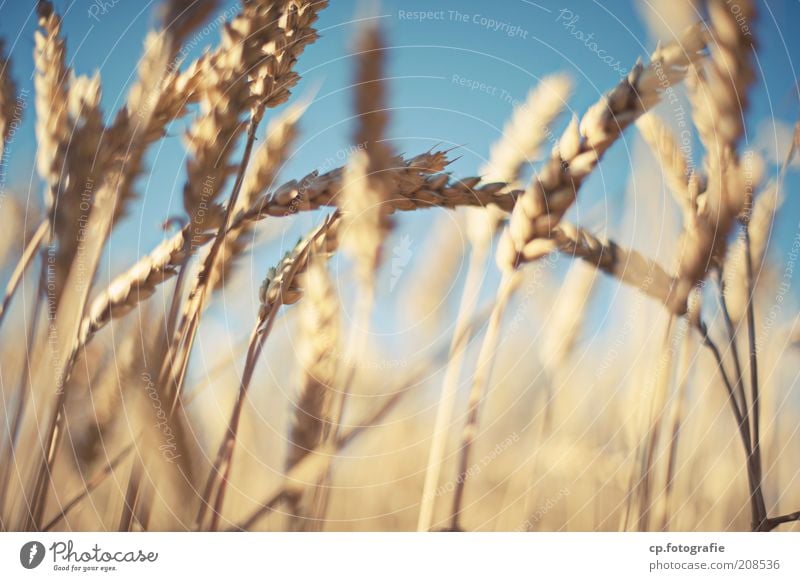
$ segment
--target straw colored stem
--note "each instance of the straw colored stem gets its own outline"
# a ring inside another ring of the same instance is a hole
[[[474,312],[478,300],[483,269],[486,259],[486,253],[480,251],[486,247],[475,246],[471,255],[468,275],[462,295],[442,386],[432,436],[432,440],[426,469],[417,527],[418,532],[428,532],[432,525],[437,488],[455,403],[455,396],[466,350],[470,335],[470,313]]]
[[[499,287],[497,300],[493,309],[478,357],[468,402],[467,418],[462,434],[459,465],[450,522],[450,530],[455,531],[461,530],[459,519],[461,515],[465,487],[469,472],[469,463],[472,446],[478,434],[479,426],[479,416],[482,402],[486,396],[491,375],[498,349],[502,319],[508,303],[514,292],[518,278],[515,273],[511,274],[506,273],[503,277]]]

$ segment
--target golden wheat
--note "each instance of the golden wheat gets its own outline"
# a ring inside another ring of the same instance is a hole
[[[309,101],[296,100],[278,113],[300,80],[299,58],[320,37],[315,27],[326,1],[243,2],[220,31],[220,41],[193,61],[184,59],[221,3],[214,0],[166,0],[118,111],[105,111],[100,75],[84,76],[71,69],[61,18],[50,2],[41,0],[34,42],[36,169],[46,201],[24,243],[8,246],[20,255],[11,271],[0,313],[9,335],[21,321],[9,312],[14,292],[26,290],[32,264],[42,269],[25,307],[26,340],[5,342],[0,356],[7,426],[0,447],[0,528],[14,530],[414,529],[615,529],[772,529],[800,520],[800,513],[781,514],[777,502],[800,502],[791,485],[792,432],[776,419],[796,424],[796,410],[780,403],[786,392],[777,365],[797,365],[785,345],[797,332],[780,321],[755,325],[774,275],[768,250],[800,128],[775,181],[764,185],[765,166],[756,152],[740,150],[754,78],[753,2],[708,0],[708,26],[698,23],[656,51],[556,137],[551,128],[568,104],[573,81],[562,73],[544,77],[513,112],[477,176],[452,176],[450,152],[432,149],[415,156],[398,155],[390,145],[387,46],[374,18],[364,20],[354,46],[352,152],[345,166],[278,182],[293,151]],[[634,121],[653,152],[684,219],[673,265],[663,266],[635,247],[626,248],[564,218],[611,146]],[[149,154],[184,117],[186,159],[180,228],[101,287],[110,236],[134,206]],[[284,227],[289,216],[316,211],[320,221],[269,269],[259,289],[257,311],[237,310],[252,329],[203,380],[189,361],[209,337],[218,348],[217,319],[206,314],[267,220]],[[394,289],[404,256],[388,265],[383,249],[405,212],[461,208],[448,232],[435,223],[401,300],[412,326],[424,318],[442,332],[416,335],[444,354],[418,365],[419,352],[369,338],[369,329],[389,265]],[[574,347],[604,294],[591,297],[599,272],[647,297],[625,305],[626,320],[609,335],[596,328],[603,349]],[[701,168],[652,109],[686,79],[694,132],[706,151]],[[0,43],[0,159],[2,179],[24,107],[4,44]],[[501,226],[496,255],[501,280],[487,306],[477,307],[491,273],[487,258]],[[555,298],[540,287],[556,280],[558,259],[577,259]],[[464,283],[457,315],[451,329],[445,294]],[[662,304],[663,341],[652,342],[650,314]],[[390,382],[381,362],[416,368]],[[169,309],[159,314],[146,300],[162,293]],[[413,387],[439,385],[442,392],[408,397]],[[296,365],[289,366],[279,339],[289,338]],[[469,265],[463,281],[457,268],[469,240]],[[208,398],[221,397],[223,413],[211,414]],[[743,236],[727,251],[727,238],[738,226]],[[260,148],[256,143],[264,116],[270,121]],[[26,224],[7,229],[9,238],[29,231]],[[702,303],[716,290],[719,309]],[[402,402],[403,416],[382,423]],[[717,411],[728,404],[735,426]],[[724,391],[696,388],[704,382],[723,386]],[[459,401],[460,381],[472,389]],[[362,395],[382,402],[362,407]],[[482,336],[472,358],[470,339]],[[762,460],[761,416],[766,424]]]

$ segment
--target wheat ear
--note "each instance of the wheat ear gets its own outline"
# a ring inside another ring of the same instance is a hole
[[[527,245],[523,260],[537,260],[555,250],[581,259],[593,265],[598,269],[635,288],[665,305],[673,314],[680,315],[686,313],[686,302],[675,302],[675,279],[655,261],[647,258],[636,251],[622,247],[612,241],[603,241],[587,231],[566,222],[562,223],[552,231],[551,238]]]
[[[61,20],[49,2],[39,2],[37,6],[40,29],[34,35],[35,44],[34,61],[36,71],[34,80],[35,88],[36,131],[37,145],[37,165],[38,173],[48,184],[47,204],[48,216],[51,220],[58,193],[61,168],[64,162],[64,149],[70,138],[67,110],[69,78],[70,72],[66,65],[65,44],[61,34]]]
[[[115,317],[128,313],[142,301],[152,296],[158,285],[175,275],[188,255],[214,238],[214,229],[221,225],[222,213],[217,205],[209,209],[202,232],[192,234],[191,225],[187,225],[178,232],[155,247],[151,252],[113,280],[108,287],[95,298],[82,325],[83,344]],[[422,188],[430,187],[430,172],[440,171],[446,162],[442,154],[423,154],[402,163],[392,172],[397,186],[393,207],[400,209],[409,209],[405,202],[416,195]],[[239,213],[228,231],[232,234],[269,216],[270,212],[263,212],[264,204],[270,205],[273,198],[279,199],[279,205],[284,203],[283,192],[297,192],[291,196],[296,200],[303,190],[294,180],[270,194],[259,198],[247,212]],[[318,177],[319,184],[311,174],[307,188],[326,196],[336,196],[332,193],[341,183],[341,168]],[[448,180],[446,175],[435,176],[437,181]],[[412,204],[411,210],[419,208]]]
[[[749,220],[749,232],[751,241],[750,259],[755,269],[761,270],[771,237],[774,217],[784,200],[782,189],[786,173],[800,148],[800,123],[795,123],[793,138],[774,183],[768,184],[754,203]],[[746,273],[746,262],[747,258],[744,240],[741,238],[736,241],[726,259],[723,271],[724,277],[725,297],[733,324],[740,322],[743,318],[749,301],[754,299],[747,294]]]
[[[169,348],[168,363],[161,372],[161,376],[174,378],[175,391],[173,407],[180,396],[199,323],[199,318],[207,301],[209,285],[207,274],[215,272],[218,257],[225,243],[225,234],[231,225],[255,139],[255,133],[265,109],[279,104],[289,96],[289,89],[298,78],[291,70],[296,58],[306,45],[317,38],[311,26],[316,19],[318,9],[325,6],[325,2],[305,3],[301,14],[295,4],[266,5],[248,4],[244,6],[244,28],[246,33],[243,50],[215,61],[217,67],[227,71],[225,75],[228,80],[225,97],[239,95],[230,101],[232,116],[219,116],[211,109],[203,119],[209,123],[207,130],[220,129],[223,137],[227,130],[234,141],[241,127],[234,119],[243,104],[239,99],[249,98],[251,108],[245,150],[236,169],[236,179],[222,218],[222,225],[213,240],[200,271],[202,275],[195,280],[174,339]],[[207,176],[203,182],[201,197],[197,197],[197,189],[191,193],[191,172],[184,191],[184,204],[192,223],[199,217],[190,210],[201,211],[208,198],[213,199],[221,192]],[[208,138],[200,133],[196,142],[198,157],[194,170],[201,170],[204,166],[202,159],[208,162]],[[257,81],[242,85],[240,75],[251,72],[252,67],[262,67],[263,74],[259,74]],[[180,285],[176,285],[176,292],[173,297],[170,319],[177,313]],[[219,87],[206,88],[210,94],[220,98]],[[192,224],[194,232],[200,231],[197,224]],[[227,172],[223,171],[218,177],[227,178]],[[221,167],[219,157],[214,168]],[[292,43],[287,45],[286,38],[292,38]],[[223,159],[231,153],[222,153]]]
[[[689,179],[692,172],[690,168],[690,162],[678,145],[674,135],[658,117],[655,113],[650,112],[639,118],[636,123],[637,128],[646,142],[653,152],[661,168],[669,188],[684,215],[684,221],[690,220],[689,216],[695,215],[697,200],[690,197]]]
[[[342,235],[342,250],[355,261],[358,275],[362,287],[371,286],[374,272],[379,265],[382,244],[392,227],[389,201],[391,193],[390,185],[386,171],[391,169],[393,160],[389,146],[383,141],[388,119],[383,78],[383,42],[378,27],[371,26],[362,31],[356,50],[358,57],[358,74],[355,80],[355,109],[359,119],[353,141],[360,149],[353,153],[345,169],[341,195],[339,199],[340,208],[343,214]]]
[[[497,260],[502,269],[514,268],[525,254],[525,246],[538,238],[547,238],[574,201],[581,184],[596,166],[600,158],[620,135],[624,129],[658,102],[664,90],[684,77],[689,65],[701,58],[705,42],[704,31],[697,25],[687,30],[680,41],[658,47],[647,66],[637,63],[627,76],[610,92],[586,112],[581,120],[574,118],[560,139],[552,155],[538,174],[536,181],[528,188],[517,204],[498,247]]]
[[[710,19],[709,33],[711,38],[709,45],[710,56],[704,69],[696,68],[690,78],[692,117],[707,151],[706,164],[707,184],[689,182],[690,195],[698,199],[697,209],[686,226],[681,238],[678,271],[680,282],[680,293],[687,297],[692,286],[703,280],[712,267],[722,264],[726,252],[727,238],[739,215],[752,204],[752,191],[755,180],[745,178],[745,172],[753,169],[742,167],[735,147],[743,131],[743,115],[748,103],[747,93],[755,77],[751,54],[754,44],[752,34],[738,23],[731,6],[736,6],[743,22],[749,27],[755,16],[755,9],[750,1],[725,2],[721,0],[713,0],[708,3]]]
[[[335,289],[327,271],[323,257],[313,256],[306,272],[301,275],[299,283],[305,294],[305,300],[300,304],[298,350],[298,359],[301,369],[301,389],[290,432],[289,445],[286,462],[287,469],[291,469],[307,452],[314,449],[321,441],[328,414],[339,346],[339,308]]]

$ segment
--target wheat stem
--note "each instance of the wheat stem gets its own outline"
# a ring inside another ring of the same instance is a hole
[[[416,531],[426,532],[431,529],[436,496],[435,492],[438,485],[449,429],[451,424],[459,378],[470,335],[470,320],[469,313],[473,313],[479,297],[480,285],[482,278],[482,266],[486,261],[486,247],[473,246],[468,274],[463,291],[449,352],[447,365],[439,399],[425,476]]]
[[[755,333],[754,306],[755,299],[754,294],[753,271],[749,225],[745,220],[744,227],[744,236],[746,252],[747,294],[749,298],[747,305],[747,319],[750,365],[751,399],[751,408],[749,413],[752,418],[752,456],[754,487],[753,493],[755,498],[757,513],[752,526],[754,531],[760,531],[765,530],[768,515],[762,489],[762,467],[760,447],[760,401],[757,360],[757,350]]]
[[[478,357],[471,390],[469,395],[467,417],[462,433],[459,465],[450,521],[450,530],[455,531],[461,530],[459,520],[461,515],[465,485],[467,481],[471,448],[478,434],[481,403],[486,396],[491,375],[498,349],[502,319],[507,305],[517,286],[519,278],[515,273],[506,273],[501,281],[497,294],[497,299],[491,315]]]

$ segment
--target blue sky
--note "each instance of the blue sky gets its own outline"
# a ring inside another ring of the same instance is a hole
[[[294,95],[317,93],[304,119],[297,151],[282,174],[285,179],[297,178],[314,169],[341,164],[350,141],[353,60],[349,55],[360,17],[378,17],[387,34],[392,118],[391,135],[396,151],[414,154],[438,144],[445,147],[459,146],[460,159],[449,168],[458,176],[475,175],[513,108],[544,75],[564,70],[573,76],[576,87],[570,106],[579,114],[620,79],[619,67],[604,63],[574,33],[592,34],[599,50],[627,69],[641,55],[648,55],[656,45],[643,17],[643,2],[539,1],[384,1],[379,4],[333,1],[317,23],[323,38],[306,50],[297,67],[302,79]],[[70,63],[79,74],[101,74],[104,89],[103,104],[109,117],[123,102],[135,71],[145,33],[156,24],[155,3],[114,0],[104,2],[56,1],[56,6],[63,16]],[[800,22],[800,2],[788,1],[758,2],[761,16],[755,30],[761,46],[758,64],[761,76],[753,95],[746,142],[755,148],[770,144],[774,155],[780,145],[776,123],[791,124],[797,120],[796,57],[800,56],[800,37],[787,28]],[[181,213],[180,195],[185,157],[180,138],[186,125],[176,122],[168,138],[150,152],[151,177],[138,182],[142,201],[111,242],[112,271],[120,269],[153,246],[163,235],[158,226],[166,216]],[[0,32],[14,60],[13,72],[21,87],[32,91],[33,2],[0,1]],[[606,222],[613,223],[622,212],[614,209],[623,196],[630,168],[631,133],[614,147],[602,165],[602,176],[587,183],[580,202],[588,209],[602,202],[607,212]],[[30,101],[23,127],[14,140],[7,187],[38,200],[42,194],[34,173],[33,107]],[[777,250],[797,232],[800,204],[797,194],[798,178],[795,171],[787,181],[787,200],[777,221]],[[403,219],[403,232],[421,245],[436,216],[434,211]],[[213,29],[199,35],[196,53],[217,40],[219,31]],[[572,30],[564,27],[565,10],[578,17]],[[304,217],[297,229],[309,228],[313,219]],[[253,266],[254,277],[268,265],[261,263]],[[435,12],[424,20],[414,12]],[[230,10],[236,5],[229,1],[219,11]]]

